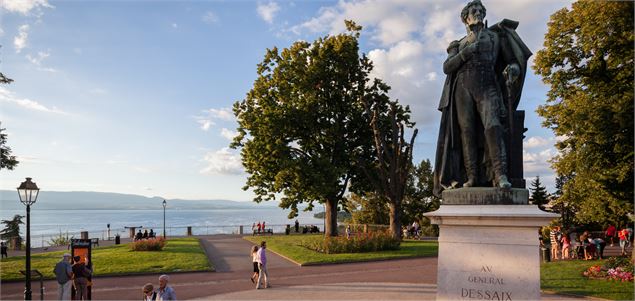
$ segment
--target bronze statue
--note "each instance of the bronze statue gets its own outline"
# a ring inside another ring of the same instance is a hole
[[[484,20],[486,10],[480,0],[475,0],[468,3],[461,12],[461,18],[466,27],[467,35],[460,40],[451,42],[447,50],[448,56],[442,67],[447,76],[439,106],[442,116],[438,140],[435,166],[434,189],[435,194],[440,196],[442,190],[463,187],[487,187],[492,186],[502,188],[518,187],[525,188],[522,173],[522,141],[524,130],[524,111],[516,111],[520,97],[527,67],[527,60],[532,54],[515,32],[518,22],[505,19],[490,28]]]

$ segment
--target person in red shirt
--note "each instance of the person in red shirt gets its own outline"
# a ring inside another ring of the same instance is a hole
[[[614,238],[616,234],[617,230],[615,226],[611,224],[609,224],[605,232],[607,240],[610,240],[610,245],[613,246],[614,244]]]
[[[625,228],[618,232],[618,235],[620,240],[619,242],[621,250],[621,256],[623,256],[627,255],[626,250],[627,241],[628,235],[628,230]]]

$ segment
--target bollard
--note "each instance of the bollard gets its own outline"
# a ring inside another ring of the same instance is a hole
[[[550,262],[550,250],[546,248],[542,247],[541,246],[542,260],[545,263]]]
[[[118,234],[116,234],[115,239],[115,244],[118,245],[121,243],[120,239],[120,235]]]
[[[187,228],[187,236],[192,236],[192,228],[193,227],[189,226]]]
[[[242,235],[243,235],[243,225],[240,225],[239,228],[239,234]]]

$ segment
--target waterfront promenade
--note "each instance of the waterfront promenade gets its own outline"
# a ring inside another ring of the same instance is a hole
[[[170,283],[175,289],[180,300],[190,299],[209,300],[433,300],[436,293],[436,281],[437,257],[372,262],[301,267],[271,252],[268,252],[269,271],[272,288],[257,290],[250,280],[252,266],[249,254],[251,243],[236,235],[199,236],[210,260],[214,265],[217,272],[172,273]],[[141,298],[141,287],[148,282],[158,285],[158,274],[145,275],[108,277],[96,277],[93,281],[93,300],[137,300]],[[19,300],[23,298],[24,283],[20,282],[2,283],[0,300]],[[46,291],[45,299],[52,300],[56,297],[56,282],[52,280],[45,282]],[[585,300],[582,298],[543,294],[543,300]],[[33,282],[34,299],[39,298],[39,283]]]

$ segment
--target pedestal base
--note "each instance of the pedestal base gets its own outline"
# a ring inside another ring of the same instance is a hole
[[[540,300],[540,264],[538,231],[540,227],[547,224],[558,215],[541,211],[534,205],[442,205],[439,210],[425,214],[432,222],[440,226],[437,286],[437,300]],[[491,193],[496,194],[496,190],[492,189]]]

